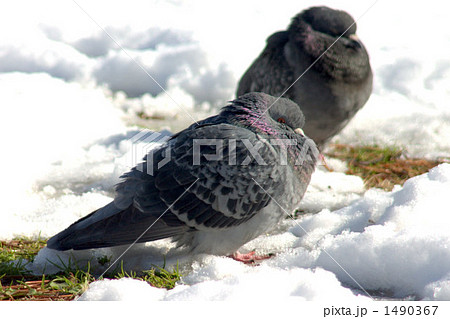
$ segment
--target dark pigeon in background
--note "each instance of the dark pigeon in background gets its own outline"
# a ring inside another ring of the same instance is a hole
[[[267,39],[267,46],[246,72],[240,80],[237,92],[237,96],[250,92],[263,92],[277,97],[284,93],[294,81],[308,69],[315,60],[337,40],[333,46],[285,93],[284,97],[288,98],[299,104],[306,118],[306,123],[304,129],[306,135],[313,139],[320,148],[332,137],[340,131],[366,102],[371,94],[373,76],[367,52],[364,46],[355,34],[357,28],[353,18],[345,12],[325,7],[312,7],[302,12],[293,18],[292,23],[286,31],[276,32]]]
[[[250,93],[242,96],[223,108],[219,114],[194,124],[173,136],[159,148],[151,151],[144,159],[143,163],[122,176],[123,181],[116,186],[116,195],[114,201],[79,220],[49,240],[46,246],[58,250],[78,250],[113,246],[150,241],[171,237],[181,246],[188,246],[190,253],[207,253],[221,255],[234,254],[244,244],[271,229],[297,207],[307,188],[314,168],[318,151],[313,141],[302,134],[304,118],[298,105],[287,99],[277,99],[264,93]],[[213,138],[223,144],[197,146],[197,141]]]

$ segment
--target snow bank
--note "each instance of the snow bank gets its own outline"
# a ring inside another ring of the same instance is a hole
[[[204,255],[179,258],[182,282],[170,291],[160,290],[147,286],[137,280],[103,281],[92,284],[88,291],[81,296],[80,300],[112,300],[125,299],[136,294],[146,293],[147,300],[239,300],[244,296],[253,300],[297,297],[302,300],[353,300],[373,297],[440,300],[448,297],[450,259],[448,226],[450,222],[445,208],[450,197],[450,164],[442,164],[428,173],[408,180],[403,187],[397,187],[391,192],[372,189],[350,205],[333,212],[325,209],[316,214],[304,216],[296,220],[287,219],[274,233],[257,238],[243,247],[243,251],[255,250],[259,253],[275,253],[276,257],[262,262],[259,267],[249,267],[226,257]],[[125,258],[127,267],[141,267],[145,264],[149,265],[157,260],[162,264],[161,247],[169,247],[167,242],[157,247],[140,247]],[[51,255],[42,251],[35,260],[38,264]],[[176,263],[173,258],[168,263],[168,270]]]
[[[0,213],[6,222],[0,223],[0,232],[3,239],[21,235],[36,236],[40,234],[45,237],[49,236],[72,219],[80,217],[85,212],[107,202],[105,196],[90,191],[101,183],[111,184],[110,180],[114,169],[114,159],[120,151],[112,145],[104,146],[91,143],[112,133],[125,132],[126,128],[120,119],[120,113],[100,89],[84,87],[77,83],[68,83],[45,74],[6,73],[0,75],[1,99],[4,107],[0,121],[0,132],[3,141],[2,146],[5,152],[1,159],[3,181],[0,186],[3,196],[3,207]]]
[[[100,1],[57,2],[44,0],[39,2],[19,1],[0,4],[0,99],[3,105],[0,123],[3,151],[0,164],[3,171],[0,189],[2,196],[0,239],[9,239],[20,235],[49,237],[112,199],[112,187],[127,168],[131,140],[140,130],[135,126],[177,131],[215,111],[233,97],[237,81],[264,46],[268,35],[287,26],[292,16],[316,2],[312,1],[294,2],[231,1],[220,3],[203,0],[192,2],[129,1],[126,6]],[[445,208],[449,206],[449,164],[444,164],[390,192],[374,189],[366,191],[360,178],[343,174],[346,166],[338,161],[328,160],[337,172],[316,171],[300,209],[305,214],[295,221],[286,219],[273,233],[261,236],[243,247],[244,252],[255,248],[258,253],[276,253],[275,257],[258,267],[246,267],[222,256],[183,256],[181,251],[167,258],[169,268],[179,261],[184,281],[171,291],[158,290],[133,279],[109,280],[93,283],[80,300],[117,300],[145,298],[149,300],[235,300],[244,296],[261,300],[273,295],[304,300],[367,299],[365,290],[378,297],[450,300],[449,220]],[[365,14],[374,1],[327,1],[322,4],[346,10],[356,18],[363,16],[358,22],[358,34],[368,49],[375,77],[373,94],[367,104],[333,141],[354,144],[394,145],[404,148],[409,156],[450,157],[450,125],[449,92],[450,62],[446,46],[450,37],[445,10],[437,10],[438,4],[408,3],[407,13],[404,4],[379,1]],[[173,249],[169,241],[136,246],[126,254],[125,267],[145,270],[154,263],[162,265],[161,257]],[[53,272],[46,259],[57,261],[57,253],[43,248],[31,268],[37,272]],[[120,256],[124,247],[79,253],[75,256],[86,262],[105,255]],[[73,256],[68,253],[59,255],[66,263]],[[145,71],[160,82],[161,87],[151,81]]]
[[[148,300],[187,301],[240,301],[244,299],[254,301],[284,302],[294,299],[299,301],[310,300],[317,301],[331,299],[335,301],[362,301],[368,298],[354,296],[350,290],[342,287],[337,279],[332,273],[319,269],[314,270],[297,268],[287,271],[264,266],[260,266],[255,270],[247,273],[243,267],[237,274],[229,273],[219,281],[210,280],[191,285],[179,285],[169,291],[155,288],[138,280],[124,279],[112,281],[106,280],[93,283],[89,289],[77,300],[126,300],[131,297],[135,300]],[[227,263],[222,258],[217,257],[220,263]],[[189,280],[196,275],[191,275],[185,279]]]

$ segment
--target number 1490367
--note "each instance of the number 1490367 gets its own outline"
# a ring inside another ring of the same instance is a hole
[[[437,313],[438,306],[421,306],[415,305],[417,306],[392,306],[394,307],[385,306],[385,315],[422,315],[429,316],[427,315],[433,316]]]

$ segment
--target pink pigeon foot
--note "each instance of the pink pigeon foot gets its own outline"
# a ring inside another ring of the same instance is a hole
[[[231,258],[237,261],[243,262],[245,264],[253,264],[257,261],[263,260],[271,258],[274,255],[272,254],[257,256],[255,255],[255,251],[251,251],[251,252],[244,254],[237,252],[236,252],[229,256]]]

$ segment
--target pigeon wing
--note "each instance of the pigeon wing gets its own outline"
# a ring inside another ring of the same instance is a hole
[[[157,189],[159,197],[176,217],[186,225],[196,230],[217,229],[236,226],[250,219],[269,203],[273,194],[281,183],[282,179],[280,169],[277,163],[277,152],[269,143],[260,136],[247,129],[224,123],[223,124],[199,126],[179,134],[170,144],[171,159],[159,168],[154,178],[145,183],[143,189]],[[152,209],[153,201],[149,201],[146,192],[137,193],[133,203],[145,213],[159,213]]]
[[[236,226],[250,219],[269,203],[273,194],[281,183],[282,178],[276,160],[276,150],[266,141],[251,131],[228,124],[207,124],[193,127],[181,132],[162,147],[154,150],[145,157],[143,163],[122,176],[123,181],[116,186],[117,194],[113,202],[81,219],[49,240],[47,247],[60,250],[97,248],[150,241],[174,236],[193,231],[209,229],[218,229]]]

